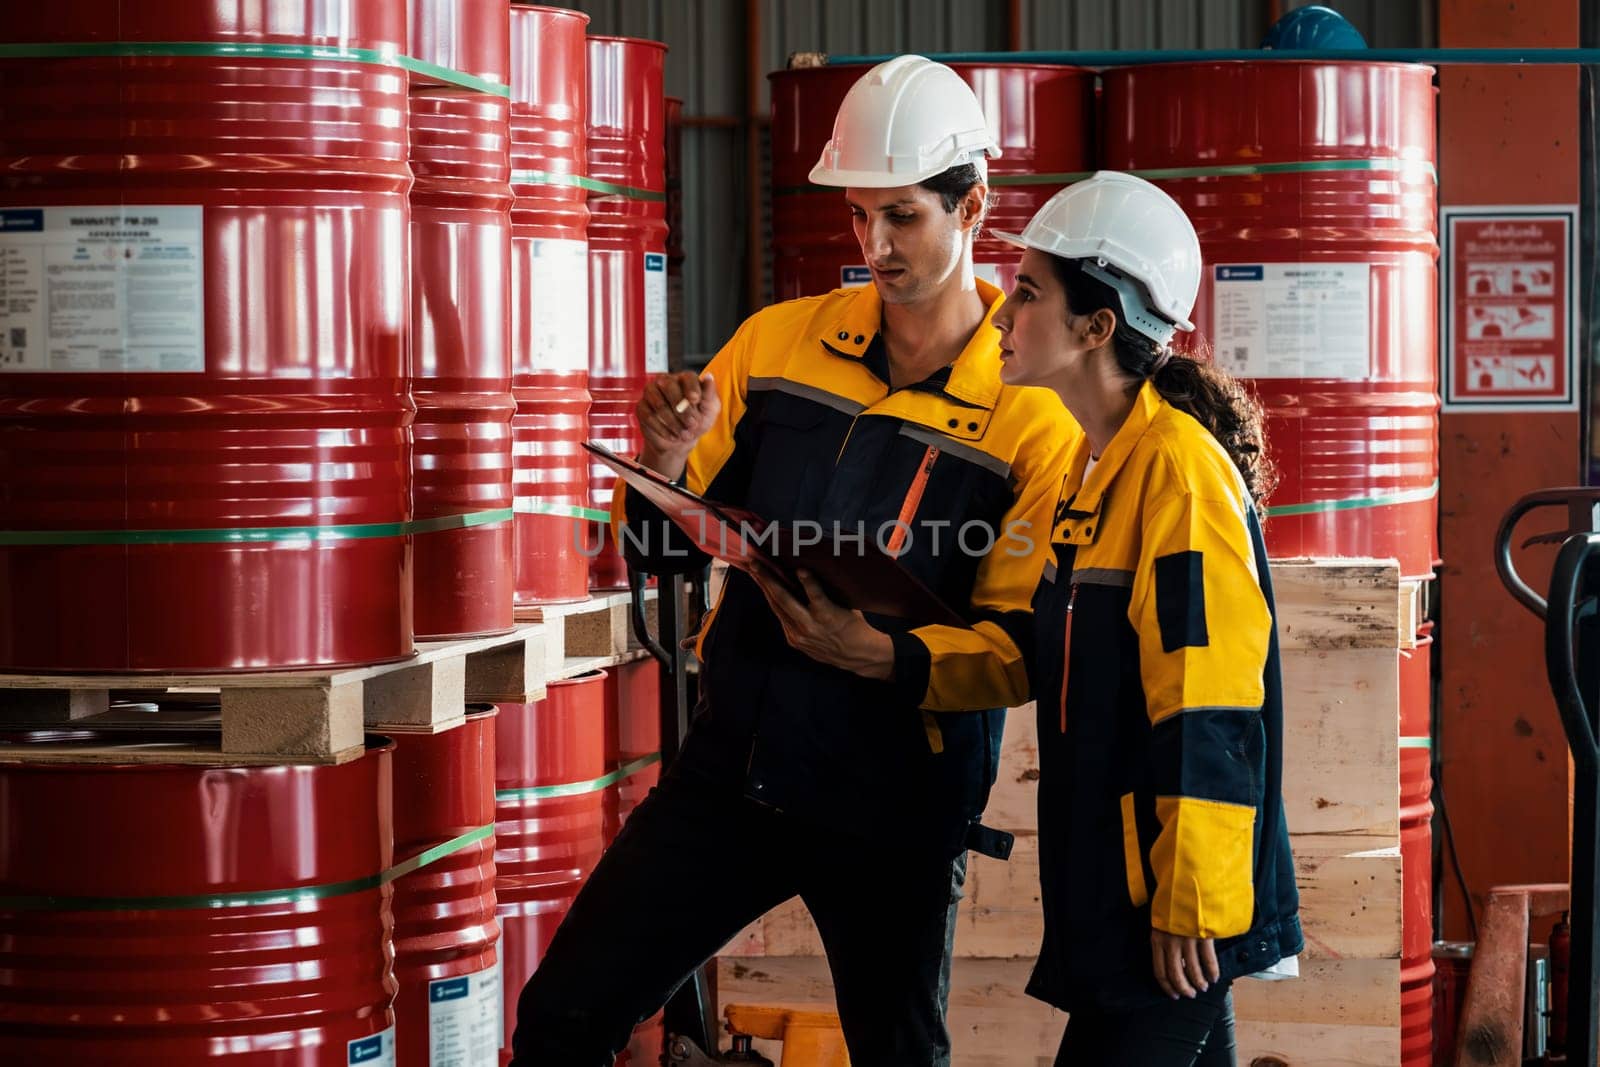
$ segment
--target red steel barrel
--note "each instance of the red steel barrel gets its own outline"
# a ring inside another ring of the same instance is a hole
[[[683,102],[679,97],[665,97],[665,130],[666,215],[668,226],[667,250],[668,290],[668,362],[670,370],[677,371],[685,369],[686,338],[683,314],[685,249],[684,245],[682,176]]]
[[[510,187],[507,0],[410,0],[410,55],[480,82],[473,87],[417,83],[410,92],[410,160],[415,179],[411,192],[411,392],[416,408],[413,430],[413,507],[420,529],[414,541],[413,584],[416,634],[434,639],[506,631],[513,625],[511,383],[509,339]]]
[[[1405,1067],[1429,1067],[1432,1062],[1434,973],[1432,903],[1433,894],[1431,821],[1433,817],[1430,731],[1432,699],[1431,651],[1433,623],[1427,622],[1417,636],[1415,647],[1401,652],[1399,682],[1400,712],[1400,806],[1402,874],[1401,1064]]]
[[[809,176],[832,132],[835,114],[852,84],[870,68],[856,64],[784,70],[769,75],[772,101],[772,205],[774,294],[783,300],[871,283],[840,189],[810,185]],[[950,66],[972,87],[1001,147],[1002,157],[988,162],[994,204],[983,230],[1019,231],[1050,196],[1091,168],[1093,153],[1094,72],[1062,65],[954,63]],[[1009,290],[1019,256],[1015,248],[980,234],[973,251],[977,276]]]
[[[411,653],[409,419],[403,360],[407,258],[406,76],[392,62],[406,39],[403,0],[310,0],[273,4],[59,0],[8,6],[0,34],[0,308],[0,523],[11,535],[0,548],[0,667],[16,670],[213,670],[347,664],[397,659]]]
[[[587,99],[587,15],[574,11],[512,4],[510,17],[512,70],[512,290],[515,482],[515,561],[517,602],[528,604],[583,600],[589,591],[589,557],[583,550],[586,539],[598,537],[583,519],[589,503],[589,462],[580,444],[589,436],[589,287],[587,238],[590,216],[585,188]]]
[[[496,1067],[501,1039],[501,994],[498,965],[494,849],[495,711],[492,705],[473,705],[463,723],[436,734],[389,729],[394,744],[394,815],[396,864],[417,868],[393,882],[395,974],[400,987],[395,1003],[399,1067]]]
[[[659,781],[661,736],[660,725],[660,671],[655,659],[643,659],[615,667],[609,671],[605,689],[606,757],[609,772],[619,777],[605,792],[605,840],[609,846],[629,814]]]
[[[505,1005],[504,1048],[509,1051],[517,996],[536,968],[553,935],[604,849],[603,780],[605,773],[605,672],[594,672],[578,678],[550,683],[544,700],[529,704],[500,704],[496,727],[496,889],[501,933],[500,952]]]
[[[1220,366],[1251,380],[1268,413],[1267,434],[1282,480],[1271,501],[1265,539],[1273,557],[1398,557],[1405,577],[1427,577],[1436,561],[1438,449],[1435,104],[1431,67],[1367,62],[1274,61],[1159,64],[1104,71],[1104,165],[1149,176],[1177,199],[1197,226],[1207,267],[1192,318]]]
[[[1456,1063],[1457,1035],[1469,981],[1474,942],[1441,942],[1433,944],[1432,958],[1436,968],[1433,986],[1432,1014],[1434,1039],[1432,1064],[1451,1065]]]
[[[391,751],[384,739],[371,739],[363,757],[340,765],[220,766],[104,762],[107,746],[124,745],[147,761],[152,746],[199,741],[196,735],[77,729],[43,729],[6,734],[0,747],[0,886],[0,1045],[5,1063],[35,1067],[168,1067],[215,1064],[231,1067],[347,1067],[351,1064],[395,1064],[389,888],[380,877],[392,863]],[[15,763],[29,747],[84,748],[85,762]]]
[[[643,444],[633,419],[635,407],[650,376],[667,371],[667,246],[665,150],[664,44],[642,39],[590,36],[588,47],[589,110],[587,155],[590,186],[590,344],[591,436],[617,453],[633,456]],[[626,568],[604,528],[605,547],[591,562],[590,586],[599,590],[626,586]],[[607,511],[611,504],[614,474],[598,461],[590,465],[590,490],[594,508]]]

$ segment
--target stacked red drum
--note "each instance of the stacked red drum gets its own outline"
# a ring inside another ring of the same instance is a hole
[[[590,300],[590,435],[617,453],[634,456],[642,445],[633,411],[649,378],[668,369],[667,309],[666,132],[663,76],[666,47],[658,42],[630,38],[589,37],[587,156],[591,214],[589,232]],[[606,548],[591,562],[591,588],[612,590],[627,585],[626,567],[606,534]],[[611,504],[614,474],[597,462],[590,467],[590,494],[594,508],[607,511]]]
[[[389,57],[404,51],[407,12],[403,0],[303,0],[288,4],[60,1],[9,6],[0,25],[0,81],[0,256],[7,287],[0,314],[0,514],[13,537],[0,550],[0,669],[68,671],[227,670],[378,662],[411,653],[411,475],[404,351],[407,317],[407,79]]]
[[[531,604],[581,600],[588,596],[590,575],[588,546],[599,538],[590,525],[588,457],[580,445],[590,435],[588,237],[590,218],[585,185],[588,105],[586,15],[572,11],[514,4],[511,9],[512,103],[512,347],[516,412],[513,424],[515,463],[515,579],[517,603]]]
[[[393,731],[395,857],[400,868],[416,867],[393,882],[394,966],[399,989],[395,1002],[398,1067],[438,1067],[442,1064],[494,1067],[502,1038],[500,970],[497,957],[495,838],[495,710],[487,705],[473,707],[463,723],[438,733]]]
[[[550,683],[544,700],[530,704],[500,704],[496,727],[496,887],[501,936],[500,948],[506,1004],[503,1056],[508,1052],[515,1021],[516,996],[536,968],[552,936],[604,849],[605,706],[606,673],[597,672],[574,679]]]
[[[150,734],[104,730],[37,730],[5,737],[12,746],[67,749],[68,763],[0,762],[0,941],[6,945],[6,966],[0,969],[0,1045],[7,1063],[35,1067],[191,1067],[328,1067],[395,1062],[395,980],[390,958],[391,890],[382,877],[394,859],[390,801],[392,746],[378,739],[354,762],[324,766],[197,766],[104,762],[106,745],[148,741]],[[159,743],[204,743],[204,737],[165,733]],[[84,762],[70,762],[73,748],[84,750]]]
[[[418,83],[410,91],[411,225],[411,392],[415,405],[412,462],[414,516],[420,525],[414,541],[413,587],[416,634],[437,639],[505,631],[511,627],[513,610],[511,392],[509,289],[511,201],[507,79],[509,68],[507,0],[411,0],[410,53],[414,58],[481,80],[485,87]]]

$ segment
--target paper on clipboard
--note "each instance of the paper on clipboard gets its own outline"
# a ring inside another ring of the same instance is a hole
[[[800,586],[794,572],[803,568],[813,574],[840,604],[865,612],[930,624],[967,626],[960,615],[869,538],[849,539],[850,550],[841,551],[843,540],[802,538],[794,526],[772,523],[745,509],[717,503],[690,492],[649,469],[594,442],[585,442],[583,447],[617,473],[629,487],[661,510],[702,552],[745,570],[762,563],[799,593]]]

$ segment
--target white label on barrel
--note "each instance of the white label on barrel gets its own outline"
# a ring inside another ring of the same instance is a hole
[[[494,1017],[499,1023],[505,1019],[505,991],[503,977],[503,958],[497,950],[495,963],[489,973],[493,988],[492,992],[494,999]],[[497,1050],[504,1048],[504,1030],[502,1024],[493,1037],[493,1047]]]
[[[531,332],[530,368],[537,372],[561,373],[586,372],[589,366],[589,271],[587,243],[579,240],[538,238],[531,241],[529,296],[530,322],[523,326]]]
[[[353,1040],[347,1043],[347,1067],[396,1067],[394,1029],[391,1028],[363,1039]]]
[[[198,373],[205,371],[202,207],[196,206],[123,206],[0,208],[0,372],[109,373],[142,372]]]
[[[1213,269],[1213,343],[1215,363],[1236,376],[1254,378],[1318,378],[1357,381],[1371,377],[1369,337],[1370,266],[1364,263],[1272,263],[1215,265]]]
[[[644,260],[645,370],[651,374],[665,373],[668,369],[668,321],[666,255],[659,253],[646,253]]]
[[[429,1022],[429,1067],[491,1067],[497,1063],[502,1034],[498,964],[474,974],[430,981],[428,988]]]

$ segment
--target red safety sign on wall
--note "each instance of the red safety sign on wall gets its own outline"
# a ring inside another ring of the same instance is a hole
[[[1578,374],[1575,360],[1576,206],[1463,206],[1441,208],[1442,255],[1444,262],[1441,336],[1443,400],[1446,411],[1572,410],[1578,407]]]

